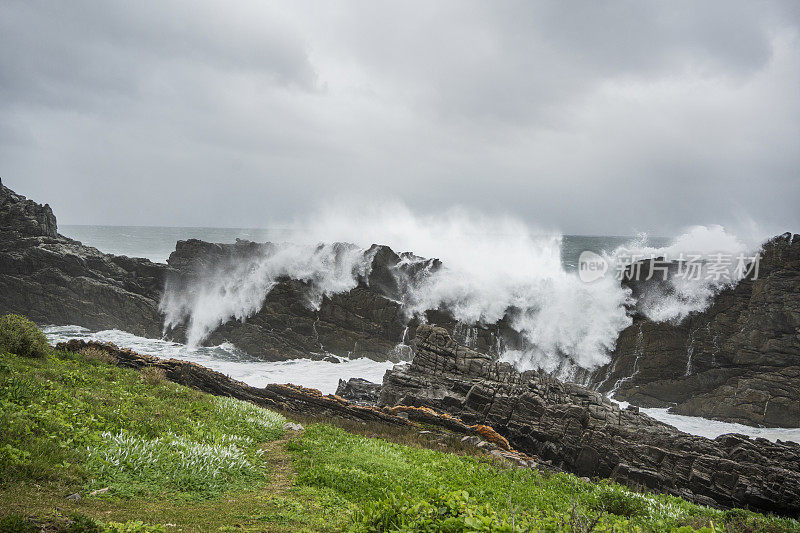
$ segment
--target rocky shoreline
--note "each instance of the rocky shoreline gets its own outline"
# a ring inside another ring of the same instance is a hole
[[[683,433],[632,408],[623,410],[599,393],[571,383],[563,383],[539,371],[518,373],[508,364],[495,362],[490,357],[455,343],[445,329],[420,325],[415,343],[415,356],[411,364],[397,366],[385,376],[378,405],[411,405],[432,407],[457,417],[466,422],[491,425],[516,448],[551,461],[555,465],[580,475],[606,477],[676,495],[699,503],[729,507],[745,507],[795,516],[800,510],[800,445],[793,443],[772,443],[763,439],[751,440],[741,435],[724,435],[712,440]]]

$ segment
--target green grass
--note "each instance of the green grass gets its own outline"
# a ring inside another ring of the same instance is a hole
[[[55,480],[83,482],[87,491],[111,486],[109,493],[127,497],[163,494],[185,499],[214,497],[231,488],[246,489],[264,482],[267,476],[259,447],[261,443],[280,437],[285,419],[281,416],[237,400],[217,398],[168,382],[148,383],[139,373],[84,359],[81,355],[59,353],[45,359],[26,359],[5,355],[0,361],[0,425],[7,428],[0,439],[0,474],[4,480],[51,481]]]
[[[151,369],[141,372],[114,367],[102,353],[75,354],[50,350],[40,358],[23,357],[0,351],[0,497],[0,533],[30,530],[46,525],[49,531],[101,531],[135,533],[161,531],[438,531],[443,532],[486,531],[800,531],[798,522],[741,511],[716,511],[667,496],[641,494],[607,481],[584,482],[574,476],[511,468],[481,455],[465,455],[463,447],[452,447],[458,454],[424,448],[415,433],[342,423],[349,431],[327,423],[307,423],[305,433],[283,433],[283,415],[237,400],[214,397],[167,381],[162,374]],[[83,495],[79,502],[65,499],[73,492]],[[91,491],[109,488],[92,496]]]
[[[512,523],[521,531],[584,531],[593,526],[593,531],[669,531],[708,527],[718,531],[800,531],[797,522],[741,511],[726,513],[691,504],[681,499],[663,495],[641,494],[607,481],[588,483],[570,474],[546,474],[531,470],[503,467],[482,458],[461,456],[407,446],[350,434],[338,428],[320,424],[309,427],[303,438],[289,444],[289,450],[295,454],[299,485],[313,488],[332,497],[338,497],[355,510],[350,528],[355,531],[508,531]],[[492,526],[488,527],[480,521],[487,518]],[[449,530],[447,524],[459,526]],[[470,517],[472,526],[466,525]]]

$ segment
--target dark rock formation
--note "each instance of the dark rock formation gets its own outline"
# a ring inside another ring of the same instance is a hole
[[[362,378],[352,378],[347,381],[340,379],[336,392],[336,395],[354,403],[364,404],[377,405],[380,395],[381,385],[369,381]]]
[[[11,313],[23,314],[40,324],[74,324],[93,329],[120,328],[136,334],[160,337],[161,319],[158,307],[166,267],[147,260],[108,255],[58,234],[56,220],[49,206],[42,206],[15,193],[0,183],[0,314]]]
[[[425,278],[443,266],[437,259],[425,259],[409,253],[397,254],[388,246],[374,245],[361,253],[361,260],[368,266],[363,273],[353,273],[358,285],[348,291],[322,296],[312,305],[314,293],[312,283],[283,277],[276,280],[260,309],[243,321],[231,319],[218,327],[204,340],[208,344],[231,342],[252,355],[268,360],[282,360],[330,353],[342,357],[368,357],[376,360],[407,361],[412,354],[408,344],[413,338],[418,320],[407,315],[408,300]],[[280,252],[281,244],[241,241],[231,244],[213,244],[198,240],[178,241],[168,261],[172,271],[166,282],[166,293],[180,301],[190,295],[208,279],[259,269],[266,258]],[[506,318],[493,325],[467,325],[460,323],[445,309],[426,312],[426,321],[446,327],[456,338],[477,349],[496,356],[506,347],[522,349],[522,337],[511,328]],[[167,332],[179,341],[186,341],[188,312],[183,322]],[[347,243],[334,243],[337,255],[355,248]]]
[[[512,447],[551,461],[555,465],[582,476],[610,477],[620,481],[679,496],[699,503],[724,507],[744,507],[760,511],[795,516],[800,512],[800,445],[792,443],[772,443],[763,439],[752,440],[740,435],[725,435],[712,440],[683,433],[631,408],[622,410],[599,393],[571,383],[563,383],[541,372],[533,371],[518,373],[509,366],[454,342],[444,329],[422,325],[417,330],[414,359],[409,365],[398,365],[385,376],[380,398],[382,406],[404,405],[434,408],[455,416],[467,424],[486,424],[507,438]]]
[[[41,205],[27,199],[23,196],[19,195],[2,185],[2,180],[0,180],[0,231],[11,234],[28,237],[47,237],[58,238],[56,219],[49,205]]]
[[[718,294],[707,310],[691,315],[679,324],[653,322],[637,315],[632,325],[621,332],[610,362],[591,376],[590,385],[602,392],[614,391],[615,398],[648,407],[672,407],[671,412],[754,425],[789,427],[800,427],[800,235],[786,234],[772,239],[764,246],[757,279],[746,279]],[[646,283],[631,284],[635,295],[646,291]]]

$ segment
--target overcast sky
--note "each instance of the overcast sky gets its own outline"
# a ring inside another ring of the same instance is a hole
[[[99,224],[258,227],[299,219],[322,203],[346,197],[399,200],[421,214],[457,205],[487,213],[510,213],[537,227],[557,228],[570,233],[629,235],[639,230],[667,236],[690,224],[758,224],[764,232],[800,231],[800,2],[718,1],[521,2],[459,1],[269,2],[55,1],[3,0],[0,4],[0,176],[8,187],[53,207],[61,224]]]

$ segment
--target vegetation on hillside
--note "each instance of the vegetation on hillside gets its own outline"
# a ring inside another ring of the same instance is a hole
[[[0,351],[26,357],[43,357],[51,351],[45,335],[36,325],[25,317],[13,314],[8,314],[0,317]]]
[[[206,531],[503,532],[528,531],[800,531],[798,522],[741,511],[716,511],[667,496],[641,494],[608,481],[585,482],[572,475],[513,468],[482,455],[460,455],[418,447],[378,426],[343,429],[327,423],[308,424],[304,432],[284,431],[285,416],[238,400],[214,397],[170,382],[154,368],[140,372],[115,367],[103,352],[91,350],[78,354],[41,347],[40,332],[23,318],[0,319],[0,339],[24,339],[0,346],[0,477],[0,532],[37,531],[91,532]]]

